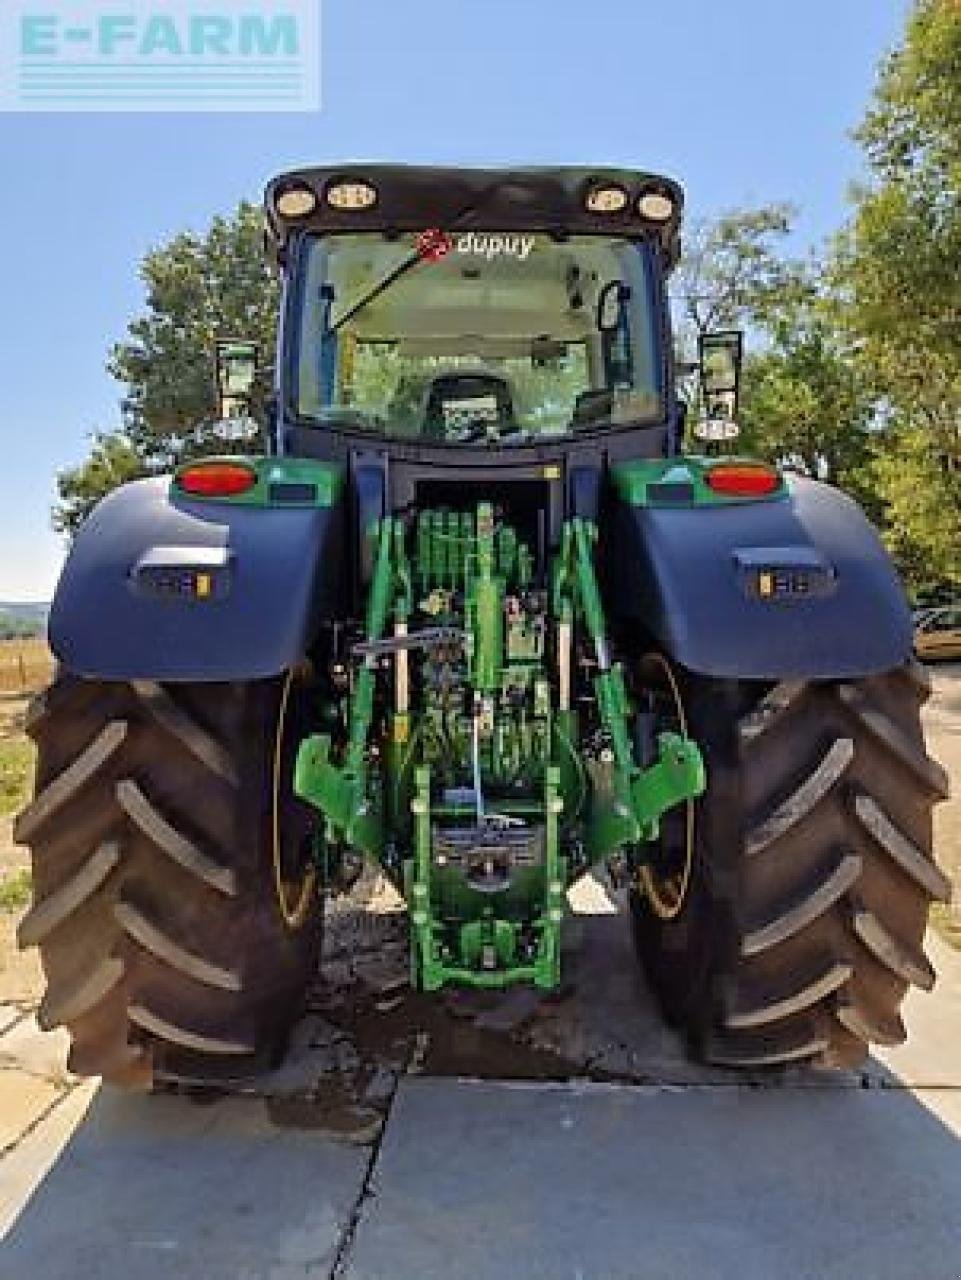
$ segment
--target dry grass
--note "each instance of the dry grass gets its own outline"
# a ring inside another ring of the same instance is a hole
[[[961,921],[955,916],[953,906],[937,903],[931,907],[931,923],[945,942],[961,951]]]
[[[22,694],[32,692],[49,683],[53,669],[53,659],[45,640],[41,637],[0,641],[0,694],[11,693]]]
[[[22,953],[17,948],[16,927],[31,898],[31,880],[28,850],[13,843],[13,813],[26,802],[32,785],[34,749],[22,730],[29,696],[9,692],[0,694],[0,1002],[37,1003],[44,989],[44,981],[38,955],[33,949]]]
[[[32,786],[35,757],[34,745],[21,733],[11,738],[0,738],[0,815],[13,814],[23,807],[27,801]]]
[[[0,911],[20,911],[30,903],[32,895],[32,881],[29,869],[24,868],[11,869],[7,874],[0,873]]]

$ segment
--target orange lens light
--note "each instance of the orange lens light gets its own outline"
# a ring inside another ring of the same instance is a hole
[[[185,493],[202,497],[226,497],[238,495],[248,491],[257,484],[257,472],[246,464],[229,462],[200,462],[187,467],[177,475],[177,484]]]
[[[734,497],[761,497],[772,493],[780,487],[780,476],[775,469],[764,464],[738,463],[722,463],[710,468],[705,475],[705,480],[710,489],[719,495]]]

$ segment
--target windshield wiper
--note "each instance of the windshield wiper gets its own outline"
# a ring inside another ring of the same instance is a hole
[[[336,333],[349,321],[395,283],[413,267],[426,259],[422,258],[419,252],[415,249],[412,253],[386,275],[330,326],[329,333]]]
[[[416,248],[409,256],[404,259],[375,285],[330,326],[329,333],[336,333],[350,320],[395,283],[400,278],[421,262],[431,260],[422,256]],[[472,203],[466,206],[451,220],[450,230],[454,230],[466,220],[475,215],[504,184],[504,178],[490,184]]]

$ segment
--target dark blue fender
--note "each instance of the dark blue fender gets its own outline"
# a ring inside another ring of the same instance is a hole
[[[886,671],[907,660],[912,650],[911,616],[902,586],[875,531],[854,501],[829,486],[802,478],[791,478],[786,499],[700,507],[634,506],[616,498],[602,540],[610,612],[648,629],[664,651],[693,671],[718,678],[851,678]],[[761,575],[770,594],[760,595]]]
[[[50,643],[56,657],[71,670],[86,677],[178,681],[247,680],[275,675],[302,658],[323,617],[338,608],[343,566],[343,505],[281,508],[206,502],[171,496],[169,478],[155,478],[124,485],[101,502],[79,532],[59,581],[49,620]],[[197,595],[201,576],[204,595]]]

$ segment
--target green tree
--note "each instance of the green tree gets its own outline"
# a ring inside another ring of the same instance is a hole
[[[961,588],[961,523],[959,519],[957,475],[947,471],[944,457],[931,447],[930,434],[924,429],[905,427],[892,433],[891,446],[879,452],[875,466],[879,495],[885,506],[885,538],[905,578],[916,588],[949,583]]]
[[[672,298],[682,395],[688,401],[690,421],[696,420],[701,410],[700,387],[696,373],[699,336],[709,332],[737,328],[748,329],[753,342],[763,341],[763,330],[802,293],[803,271],[799,264],[784,256],[784,244],[791,230],[792,207],[783,203],[774,203],[754,209],[736,209],[694,224],[684,239],[684,251],[672,281]]]
[[[698,334],[760,322],[798,286],[799,268],[782,254],[783,245],[791,230],[792,206],[774,202],[761,208],[730,210],[715,219],[694,224],[685,237],[684,250],[672,283],[675,317],[685,357],[692,357]]]
[[[56,530],[72,536],[103,496],[122,484],[149,474],[150,469],[137,449],[122,432],[97,433],[93,439],[91,453],[81,465],[58,473],[57,486],[59,501],[53,511],[53,525]]]
[[[165,245],[147,254],[139,271],[146,287],[146,311],[130,323],[126,339],[113,348],[107,370],[126,387],[122,402],[123,427],[117,432],[97,432],[87,462],[58,475],[59,502],[54,510],[54,526],[72,533],[102,496],[127,479],[165,471],[191,457],[224,450],[225,443],[216,430],[217,402],[213,362],[214,343],[218,337],[240,337],[258,341],[262,363],[267,367],[273,361],[279,285],[264,256],[262,211],[245,201],[231,217],[216,217],[205,235],[181,233]],[[260,387],[252,407],[253,418],[264,422],[266,387]]]
[[[737,210],[696,228],[679,267],[674,297],[684,355],[692,358],[699,333],[732,327],[746,327],[749,340],[744,375],[740,448],[841,487],[853,495],[876,520],[882,516],[873,462],[879,436],[874,389],[859,358],[854,340],[841,322],[838,291],[821,261],[798,262],[784,252],[793,213],[788,205],[773,204],[754,210]],[[689,384],[687,394],[697,412],[697,387]]]
[[[779,301],[771,300],[765,326],[769,341],[761,351],[747,360],[741,420],[743,449],[842,488],[858,500],[876,520],[883,514],[876,495],[874,460],[879,439],[873,389],[856,354],[848,344],[832,298],[823,296],[821,276],[812,271],[803,287],[797,280]]]
[[[961,260],[961,7],[946,0],[919,0],[909,18],[903,43],[883,63],[875,97],[858,134],[870,167],[870,181],[856,193],[854,218],[839,242],[836,273],[848,299],[847,322],[878,396],[885,446],[877,471],[880,496],[886,507],[888,541],[905,571],[916,580],[942,579],[961,584],[961,293],[957,266]]]

